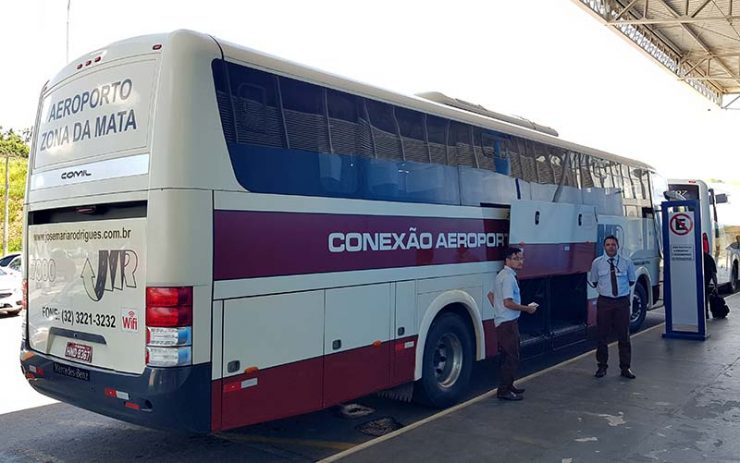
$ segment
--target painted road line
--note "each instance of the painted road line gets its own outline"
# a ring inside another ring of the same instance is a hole
[[[251,443],[255,443],[277,445],[291,445],[316,448],[337,450],[344,451],[355,447],[355,444],[342,442],[317,440],[303,439],[280,438],[255,435],[244,435],[232,433],[218,433],[213,436],[226,440]]]

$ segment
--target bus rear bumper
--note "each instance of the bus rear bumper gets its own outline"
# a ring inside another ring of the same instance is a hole
[[[21,348],[21,369],[33,388],[46,396],[104,415],[146,427],[183,432],[207,433],[211,431],[211,363],[175,368],[146,368],[141,375],[116,372],[70,363]]]

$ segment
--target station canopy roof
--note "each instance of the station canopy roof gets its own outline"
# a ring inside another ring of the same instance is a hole
[[[641,50],[715,104],[725,109],[740,109],[740,1],[730,0],[573,0],[614,30],[625,37]]]

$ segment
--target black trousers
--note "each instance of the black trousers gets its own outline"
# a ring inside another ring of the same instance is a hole
[[[618,342],[619,354],[619,365],[622,370],[630,368],[631,360],[631,347],[629,329],[630,307],[628,296],[620,298],[611,298],[599,296],[597,302],[597,328],[598,344],[596,352],[596,358],[599,367],[607,367],[608,359],[608,344],[611,338],[615,335]]]
[[[496,329],[498,349],[500,356],[500,377],[498,393],[502,394],[510,390],[513,385],[519,362],[519,353],[520,337],[518,327],[518,320],[514,320],[501,323]]]

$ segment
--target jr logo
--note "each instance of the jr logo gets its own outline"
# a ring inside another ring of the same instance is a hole
[[[89,259],[86,259],[81,275],[87,295],[94,301],[100,301],[106,291],[122,290],[126,287],[131,288],[136,288],[135,274],[138,264],[138,255],[132,250],[100,250],[98,253],[98,269],[97,274],[93,271],[93,267]]]

